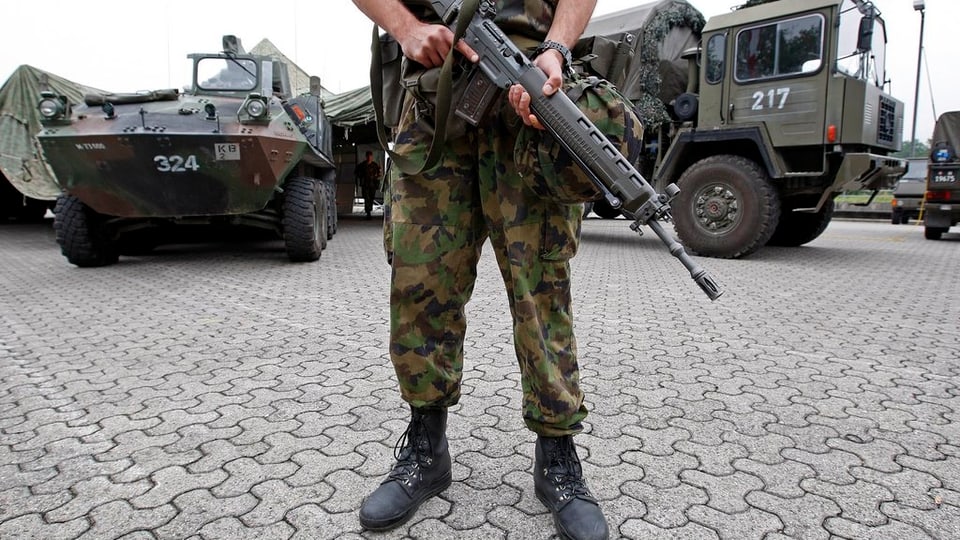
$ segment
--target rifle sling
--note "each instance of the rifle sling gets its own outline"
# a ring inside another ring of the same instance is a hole
[[[435,111],[435,122],[434,135],[427,155],[422,164],[416,162],[398,154],[389,148],[388,139],[384,122],[382,77],[381,65],[382,61],[379,44],[379,30],[376,23],[373,28],[372,60],[371,65],[371,93],[375,114],[377,135],[380,143],[395,165],[405,174],[415,175],[434,167],[439,160],[443,143],[446,137],[446,126],[451,107],[452,71],[454,60],[455,47],[449,51],[442,66],[438,83]],[[464,0],[457,17],[453,41],[455,45],[463,36],[469,23],[478,9],[479,0]]]

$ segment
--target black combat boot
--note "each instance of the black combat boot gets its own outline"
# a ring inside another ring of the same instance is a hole
[[[445,435],[447,409],[422,409],[412,408],[411,422],[397,443],[394,453],[397,463],[384,481],[362,504],[359,514],[360,523],[365,529],[377,531],[387,530],[406,522],[424,501],[442,492],[451,484],[451,460]]]
[[[535,492],[538,498],[552,513],[557,531],[561,538],[569,540],[604,540],[608,538],[608,527],[597,501],[589,492],[582,477],[582,469],[571,435],[560,437],[550,437],[538,436],[536,443],[534,476]]]

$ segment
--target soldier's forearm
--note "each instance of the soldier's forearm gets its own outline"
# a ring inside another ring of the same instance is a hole
[[[596,5],[596,0],[559,0],[555,13],[554,18],[546,39],[561,43],[572,49],[584,31],[592,15]]]
[[[398,39],[408,33],[408,29],[414,27],[419,22],[400,0],[353,0],[354,4],[369,18],[388,33]]]

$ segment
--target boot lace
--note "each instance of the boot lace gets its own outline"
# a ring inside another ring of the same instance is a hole
[[[394,454],[397,463],[388,476],[388,480],[396,480],[408,486],[414,480],[422,480],[422,467],[429,467],[433,461],[433,447],[424,423],[424,415],[414,412],[411,421],[395,445]]]
[[[544,474],[554,486],[560,502],[578,497],[594,500],[587,487],[582,475],[582,467],[573,444],[572,437],[563,437],[547,450],[547,463],[545,467]]]

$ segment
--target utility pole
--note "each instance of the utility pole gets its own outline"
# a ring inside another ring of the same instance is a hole
[[[916,79],[913,112],[913,122],[911,140],[911,146],[910,157],[915,157],[916,145],[916,131],[918,111],[918,106],[919,90],[922,60],[923,46],[923,40],[925,17],[925,4],[924,0],[914,0],[913,5],[915,10],[920,11],[921,17],[921,21],[919,41]]]

